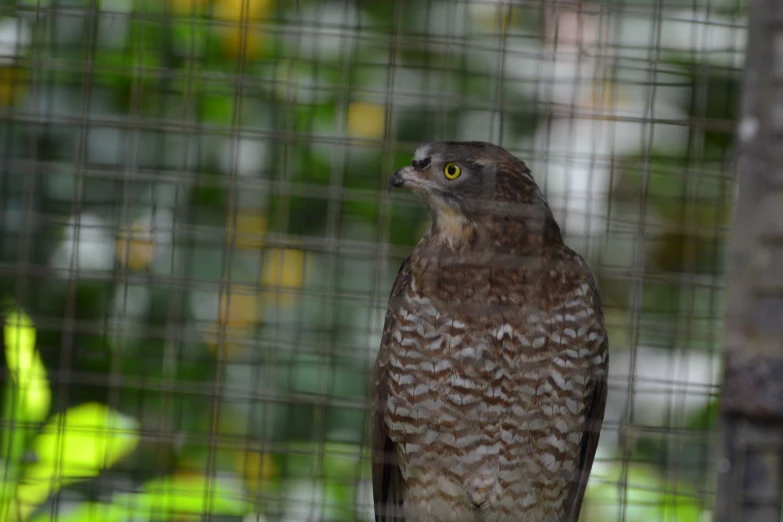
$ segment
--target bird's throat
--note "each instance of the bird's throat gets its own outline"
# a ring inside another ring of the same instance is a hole
[[[468,220],[465,216],[454,210],[450,209],[439,209],[433,216],[432,228],[430,234],[431,238],[453,250],[468,248],[475,244],[478,238],[478,230],[475,224]]]

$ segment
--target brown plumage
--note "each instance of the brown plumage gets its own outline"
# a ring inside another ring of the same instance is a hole
[[[439,142],[417,149],[412,165],[395,172],[388,185],[409,188],[422,197],[430,209],[433,226],[402,265],[392,289],[374,376],[373,447],[373,478],[376,521],[475,522],[574,522],[578,519],[599,436],[606,398],[607,338],[599,298],[591,272],[581,257],[563,243],[560,231],[543,196],[525,164],[500,147],[481,142]]]

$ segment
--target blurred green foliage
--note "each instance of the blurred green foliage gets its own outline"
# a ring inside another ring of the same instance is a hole
[[[9,309],[4,322],[3,339],[4,351],[12,377],[7,383],[3,413],[4,438],[0,447],[0,461],[3,465],[4,479],[0,486],[0,519],[10,521],[49,520],[48,514],[30,518],[37,507],[65,486],[99,476],[137,448],[141,436],[137,421],[98,403],[88,403],[73,407],[41,424],[48,414],[50,396],[48,386],[35,346],[35,328],[28,316],[18,309]],[[166,520],[185,514],[244,515],[252,509],[245,499],[235,498],[236,485],[224,486],[219,478],[207,480],[204,476],[184,477],[174,476],[146,482],[135,493],[115,495],[110,504],[82,503],[62,513],[58,520],[118,520],[149,520],[152,513],[157,520]],[[21,460],[28,444],[33,449],[34,461],[25,463]]]

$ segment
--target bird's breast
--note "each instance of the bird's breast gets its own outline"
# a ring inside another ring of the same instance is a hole
[[[391,439],[396,443],[405,464],[402,468],[404,478],[419,489],[446,483],[458,488],[477,505],[489,500],[495,507],[511,503],[517,509],[546,504],[542,491],[551,496],[551,506],[561,502],[570,474],[577,462],[584,424],[591,365],[597,361],[581,344],[599,333],[567,322],[571,316],[563,312],[517,314],[521,319],[511,322],[501,314],[457,315],[411,290],[397,304],[390,346],[386,422]]]
[[[524,422],[534,423],[529,410],[536,393],[542,391],[540,372],[535,370],[536,363],[543,368],[543,356],[519,350],[519,332],[507,324],[472,324],[467,320],[436,312],[426,300],[412,299],[398,310],[398,320],[392,332],[387,408],[387,421],[392,439],[402,444],[405,453],[413,458],[417,454],[443,454],[457,460],[460,468],[472,468],[481,465],[497,466],[501,457],[510,460],[509,452],[524,434],[520,428]]]

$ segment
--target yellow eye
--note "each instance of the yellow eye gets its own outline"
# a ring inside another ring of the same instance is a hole
[[[457,164],[452,162],[446,164],[443,171],[446,178],[450,180],[453,180],[457,178],[461,175],[461,167]]]

